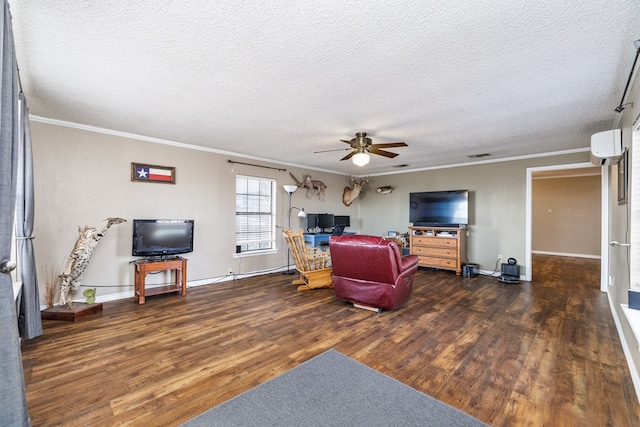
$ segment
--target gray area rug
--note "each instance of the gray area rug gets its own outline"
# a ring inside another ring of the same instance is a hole
[[[215,407],[185,423],[184,427],[217,426],[427,426],[474,427],[487,425],[456,409],[374,370],[332,349],[307,361],[287,372]]]

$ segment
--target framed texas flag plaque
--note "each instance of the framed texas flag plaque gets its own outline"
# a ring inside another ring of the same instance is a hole
[[[168,167],[155,165],[151,165],[139,163],[131,163],[131,180],[138,182],[147,182],[160,183],[175,184],[175,167]]]

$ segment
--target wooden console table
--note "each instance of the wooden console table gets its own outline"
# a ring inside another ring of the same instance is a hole
[[[135,268],[135,284],[134,297],[140,305],[145,303],[145,297],[148,296],[174,292],[180,291],[182,296],[186,296],[187,259],[180,257],[162,260],[138,260],[134,262]],[[165,271],[166,270],[175,270],[175,280],[174,284],[146,289],[145,283],[147,274],[151,272]]]

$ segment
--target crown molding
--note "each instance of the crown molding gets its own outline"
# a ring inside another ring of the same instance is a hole
[[[37,116],[35,115],[29,115],[31,121],[44,123],[121,137],[183,148],[248,159],[299,168],[303,169],[312,170],[334,174],[345,175],[341,172],[318,168],[307,165],[303,165],[278,161],[271,159],[243,154],[173,141],[136,134],[112,130],[104,128]],[[410,169],[372,174],[368,174],[365,176],[382,176],[393,175],[450,168],[472,166],[486,164],[506,162],[576,153],[590,151],[590,147],[578,149],[566,150],[561,151],[509,157],[497,159],[490,159],[454,164],[442,165],[420,168]]]

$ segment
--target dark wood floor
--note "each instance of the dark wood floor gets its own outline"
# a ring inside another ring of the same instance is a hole
[[[494,426],[640,426],[640,409],[605,294],[599,292],[599,261],[534,256],[534,281],[507,286],[490,277],[460,278],[450,272],[419,270],[411,299],[405,307],[378,315],[335,300],[332,289],[298,292],[289,282],[292,277],[275,274],[189,289],[185,299],[173,294],[150,297],[145,305],[137,305],[132,299],[105,303],[103,312],[77,322],[45,321],[43,336],[22,344],[30,416],[35,426],[174,426],[234,396],[287,371],[331,348]]]

